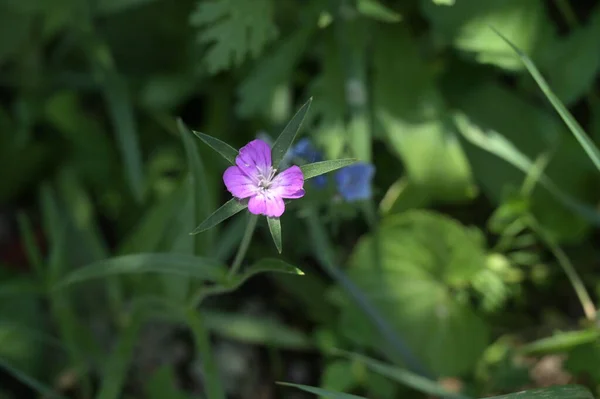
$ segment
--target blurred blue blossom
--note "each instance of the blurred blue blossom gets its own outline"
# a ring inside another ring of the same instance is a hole
[[[290,167],[294,160],[298,160],[304,163],[311,163],[323,161],[323,157],[320,151],[315,148],[312,142],[309,138],[303,138],[298,140],[296,144],[291,147],[285,155],[281,165],[282,168]],[[313,178],[309,181],[317,188],[322,188],[326,186],[327,182],[327,178],[324,174]],[[267,132],[261,131],[257,133],[256,138],[265,141],[271,148],[274,142],[271,136]]]
[[[322,161],[322,155],[316,150],[309,138],[302,138],[292,147],[290,151],[293,157],[299,158],[305,161],[310,163],[315,162]]]
[[[310,139],[306,138],[302,138],[292,147],[288,153],[293,158],[301,159],[305,162],[310,163],[323,161],[322,154],[315,148]],[[327,183],[327,178],[324,174],[313,178],[311,181],[315,187],[319,188],[323,188]]]
[[[337,185],[338,191],[344,199],[349,202],[368,199],[372,196],[371,181],[375,172],[375,168],[372,164],[361,162],[340,169],[335,175],[335,180]]]

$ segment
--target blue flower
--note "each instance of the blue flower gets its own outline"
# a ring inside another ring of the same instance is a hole
[[[372,196],[371,181],[375,172],[375,168],[372,164],[361,162],[340,169],[335,175],[335,180],[337,185],[338,191],[344,199],[349,202],[368,199]]]
[[[301,138],[291,150],[291,156],[298,158],[310,163],[315,162],[322,161],[322,156],[320,152],[316,150],[309,138]]]
[[[292,158],[296,158],[309,163],[318,162],[323,160],[322,154],[314,147],[310,139],[306,138],[301,138],[291,149],[289,153]],[[320,188],[324,188],[327,184],[327,177],[324,175],[314,177],[311,181],[315,187]]]

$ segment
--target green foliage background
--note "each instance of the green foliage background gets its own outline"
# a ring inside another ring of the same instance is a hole
[[[389,398],[438,396],[485,397],[549,385],[578,383],[600,394],[600,339],[595,312],[599,282],[600,173],[512,49],[492,27],[532,59],[560,101],[566,105],[596,145],[600,139],[600,4],[592,0],[329,0],[0,0],[0,398],[50,397],[97,398],[291,398],[293,388],[274,385],[275,380],[303,385],[306,392],[333,397]],[[267,223],[260,221],[240,274],[229,280],[226,270],[244,233],[245,212],[196,236],[188,234],[230,197],[220,179],[227,163],[187,129],[203,132],[239,148],[263,131],[275,138],[309,96],[314,98],[299,135],[310,138],[328,159],[353,158],[376,165],[372,200],[345,204],[331,186],[321,192],[309,186],[306,197],[293,203],[281,220],[282,256],[273,245]],[[567,387],[552,392],[553,397],[589,397],[589,392]],[[168,339],[150,344],[155,322],[166,329]],[[185,356],[175,357],[169,344],[183,345]]]

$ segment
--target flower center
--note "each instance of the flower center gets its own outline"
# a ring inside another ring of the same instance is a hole
[[[271,187],[272,183],[272,181],[277,171],[277,170],[271,167],[266,171],[263,171],[259,170],[258,179],[258,186],[261,191],[263,191],[267,190]]]

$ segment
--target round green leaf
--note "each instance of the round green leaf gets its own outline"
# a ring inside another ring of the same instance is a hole
[[[471,370],[488,343],[488,328],[469,306],[458,299],[456,293],[460,293],[466,287],[486,262],[481,235],[476,231],[472,231],[445,216],[423,211],[411,211],[406,213],[383,220],[380,232],[381,272],[375,269],[372,235],[362,238],[352,255],[349,275],[408,343],[428,368],[438,375],[457,375]],[[384,350],[382,343],[354,307],[343,301],[342,310],[343,331],[362,344]]]

